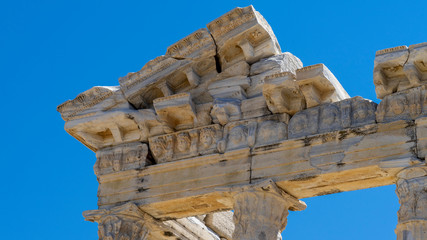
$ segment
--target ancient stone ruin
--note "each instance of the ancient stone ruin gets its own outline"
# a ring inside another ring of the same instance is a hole
[[[99,223],[99,238],[103,240],[180,239],[278,239],[286,226],[288,211],[304,211],[306,204],[297,199],[386,185],[396,184],[400,205],[396,232],[398,240],[427,240],[427,168],[425,161],[427,150],[427,43],[385,49],[376,53],[373,78],[378,98],[382,99],[379,105],[361,97],[350,97],[329,69],[323,63],[304,67],[299,58],[288,52],[283,53],[271,28],[259,13],[251,6],[235,9],[207,24],[207,28],[198,30],[168,48],[165,54],[150,61],[140,70],[119,79],[119,87],[94,87],[57,107],[64,120],[67,132],[96,153],[95,173],[99,182],[98,203],[99,209],[83,212],[86,220]]]

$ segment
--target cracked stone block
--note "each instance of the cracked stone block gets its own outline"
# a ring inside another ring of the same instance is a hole
[[[296,72],[296,76],[297,82],[305,98],[306,102],[307,108],[313,107],[323,103],[327,103],[339,101],[350,97],[339,82],[326,66],[322,64],[317,64],[298,69]]]
[[[244,60],[250,64],[254,63],[263,58],[278,54],[281,52],[280,47],[274,34],[271,28],[262,16],[251,6],[241,8],[236,8],[206,25],[216,42],[221,65],[224,69],[239,61]]]
[[[405,64],[408,59],[409,55],[409,51],[407,46],[400,46],[398,47],[390,48],[382,50],[377,51],[374,62],[374,75],[373,75],[376,94],[377,94],[377,98],[382,99],[386,96],[398,91],[402,91],[411,87],[411,85],[407,78],[403,69]]]
[[[166,55],[160,56],[148,62],[140,71],[128,74],[127,76],[119,78],[120,85],[127,100],[137,108],[141,108],[150,107],[155,99],[165,97],[186,91],[196,87],[199,85],[203,76],[216,73],[216,62],[214,57],[216,54],[216,47],[212,38],[206,29],[200,29],[174,44],[168,48]]]
[[[425,83],[427,79],[427,42],[413,45],[409,45],[409,56],[408,61],[404,64],[404,69],[405,74],[409,81],[411,86],[415,87]]]
[[[303,67],[302,62],[295,56],[289,52],[285,52],[271,57],[262,59],[259,61],[251,65],[250,80],[251,78],[251,85],[246,91],[248,97],[252,97],[262,95],[262,91],[265,78],[269,76],[277,73],[286,72],[291,72],[295,75],[296,70]]]

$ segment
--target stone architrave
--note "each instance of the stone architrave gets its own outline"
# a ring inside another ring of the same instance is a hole
[[[301,68],[296,71],[296,76],[297,82],[305,98],[307,107],[308,108],[313,107],[325,103],[335,102],[349,98],[348,94],[339,82],[328,68],[323,64],[317,64]]]
[[[277,187],[275,183],[271,180],[267,180],[262,182],[241,187],[236,187],[231,190],[234,201],[234,214],[233,219],[235,226],[233,234],[233,240],[249,240],[253,239],[274,240],[281,239],[280,234],[286,227],[289,210],[296,211],[300,211],[306,209],[306,204]]]
[[[396,192],[399,198],[400,208],[398,212],[398,224],[395,231],[397,236],[397,240],[421,240],[427,238],[427,167],[424,163],[423,165],[418,165],[405,169],[398,173],[397,178],[398,178]]]

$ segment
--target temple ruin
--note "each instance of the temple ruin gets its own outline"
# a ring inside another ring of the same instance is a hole
[[[97,155],[94,170],[99,183],[98,196],[98,209],[83,212],[85,219],[99,224],[99,240],[181,239],[227,239],[244,240],[253,239],[276,240],[285,228],[289,211],[302,211],[307,207],[300,199],[341,192],[394,184],[401,205],[398,214],[398,224],[395,230],[398,240],[427,240],[427,167],[425,161],[427,150],[427,43],[391,48],[377,51],[374,63],[373,79],[377,96],[382,101],[378,104],[361,97],[350,97],[330,70],[323,64],[304,66],[300,59],[288,52],[283,52],[271,28],[266,21],[252,6],[234,9],[167,48],[166,53],[148,62],[140,71],[131,73],[119,79],[119,86],[108,87],[96,86],[57,107],[65,123],[65,130]]]

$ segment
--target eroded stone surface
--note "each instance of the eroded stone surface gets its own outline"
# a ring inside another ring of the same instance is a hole
[[[425,239],[427,236],[427,166],[423,164],[421,165],[417,165],[403,170],[398,174],[398,178],[396,192],[399,198],[400,208],[398,212],[398,225],[396,228],[397,240]]]
[[[406,46],[400,46],[377,51],[374,64],[374,82],[376,89],[377,96],[380,100],[393,93],[402,91],[411,88],[423,85],[427,79],[427,69],[426,65],[427,59],[427,43],[419,43],[421,44],[410,45],[409,48]]]
[[[343,100],[350,97],[335,77],[325,65],[321,64],[317,64],[302,68],[297,70],[296,73],[297,82],[305,98],[307,107],[311,107],[316,106],[322,103],[336,102],[337,101]]]
[[[66,122],[65,130],[96,153],[97,159],[94,170],[100,184],[98,192],[100,210],[85,212],[86,219],[100,223],[99,239],[277,239],[286,222],[288,210],[303,210],[303,205],[296,199],[397,183],[397,193],[402,205],[399,211],[399,224],[396,229],[399,240],[424,239],[426,226],[425,199],[426,113],[426,43],[377,51],[374,67],[374,81],[378,97],[383,99],[379,105],[360,97],[350,98],[333,74],[322,64],[304,67],[299,59],[290,53],[282,53],[272,30],[261,15],[250,6],[235,9],[208,24],[208,30],[200,29],[169,47],[164,55],[151,60],[139,71],[119,79],[120,87],[95,87],[60,105],[57,109]],[[234,209],[235,226],[230,223],[230,213],[219,215],[215,212]]]
[[[376,103],[359,97],[355,97],[342,101],[328,104],[324,104],[317,107],[307,109],[299,112],[290,119],[289,126],[289,137],[292,138],[302,137],[319,133],[331,132],[336,130],[367,125],[375,123],[375,117]]]
[[[274,34],[271,28],[265,20],[252,6],[241,8],[236,8],[216,19],[207,25],[208,30],[210,31],[217,45],[217,49],[221,65],[225,68],[240,60],[244,60],[250,64],[254,63],[260,59],[280,53],[280,47]]]

